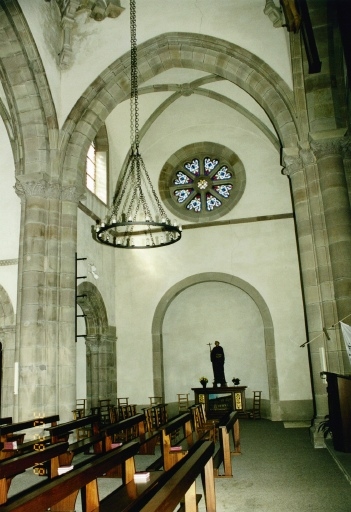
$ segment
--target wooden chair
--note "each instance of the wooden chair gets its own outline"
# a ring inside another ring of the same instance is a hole
[[[149,397],[150,403],[150,405],[156,405],[162,403],[162,397],[158,396],[159,397]]]
[[[73,413],[73,418],[74,420],[85,417],[86,415],[86,399],[76,399],[76,409],[72,411]],[[83,439],[92,435],[91,430],[92,429],[86,428],[80,428],[76,430],[76,437],[77,441],[81,439]]]
[[[252,409],[247,410],[248,417],[255,420],[256,419],[261,419],[261,397],[262,391],[253,391],[253,402]]]
[[[188,396],[189,398],[189,393],[184,394],[180,393],[182,394],[177,394],[178,398],[178,412],[188,412],[189,405],[189,401]]]
[[[99,402],[100,415],[101,423],[102,425],[106,425],[111,423],[111,417],[110,410],[113,406],[110,403],[110,399],[100,399]]]
[[[198,404],[191,407],[190,409],[192,413],[193,417],[194,428],[200,438],[204,439],[213,440],[215,443],[218,437],[216,429],[216,425],[218,425],[218,421],[214,420],[207,420],[204,409],[203,404]]]

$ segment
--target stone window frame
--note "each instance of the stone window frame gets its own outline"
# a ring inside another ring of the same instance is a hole
[[[190,144],[181,148],[172,155],[168,159],[163,166],[160,175],[158,184],[160,196],[165,205],[173,214],[182,219],[193,222],[205,222],[218,219],[229,213],[239,201],[243,194],[246,184],[246,175],[244,166],[237,154],[226,146],[212,142],[204,141]],[[184,205],[178,204],[171,194],[171,190],[176,172],[182,169],[185,162],[190,162],[195,158],[202,159],[206,157],[215,158],[219,160],[218,170],[221,166],[226,165],[233,176],[233,186],[229,198],[223,198],[222,206],[211,211],[194,212],[193,210],[187,210]]]

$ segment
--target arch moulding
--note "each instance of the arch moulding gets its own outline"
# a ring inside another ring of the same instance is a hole
[[[270,415],[272,420],[277,421],[281,420],[279,393],[277,377],[277,373],[274,332],[272,319],[267,305],[263,298],[254,287],[245,281],[229,274],[212,272],[208,272],[187,277],[173,286],[163,295],[156,308],[152,324],[153,375],[154,396],[164,396],[164,379],[163,356],[163,323],[166,312],[172,301],[183,291],[187,288],[200,283],[209,282],[222,282],[233,286],[239,288],[250,296],[255,303],[261,315],[264,329],[264,336],[266,359],[268,371],[268,379],[270,402]]]

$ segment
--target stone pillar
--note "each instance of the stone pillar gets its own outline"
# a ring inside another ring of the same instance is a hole
[[[284,160],[285,168],[284,173],[289,176],[294,207],[295,219],[305,308],[307,324],[306,329],[309,343],[300,349],[307,351],[310,366],[312,391],[314,399],[315,422],[317,426],[328,412],[327,395],[325,381],[320,378],[321,369],[320,354],[320,348],[326,349],[326,341],[323,333],[324,319],[324,300],[328,295],[328,287],[323,285],[323,281],[328,274],[324,268],[328,264],[323,247],[326,243],[326,235],[322,212],[317,170],[313,153],[309,149],[295,150],[284,150]],[[317,429],[313,426],[312,431],[313,441],[316,447],[324,445],[323,436],[315,434]]]
[[[117,382],[116,359],[116,339],[115,328],[110,329],[110,333],[101,335],[101,346],[99,362],[100,390],[101,398],[106,398],[110,399],[112,405],[117,405]]]
[[[16,359],[19,363],[18,420],[31,417],[35,413],[50,414],[59,413],[62,421],[71,419],[75,401],[75,363],[76,351],[74,335],[75,309],[75,258],[77,205],[78,195],[75,188],[63,190],[59,183],[51,181],[47,175],[39,173],[31,176],[26,175],[18,176],[16,189],[21,198],[22,218],[19,263],[20,270],[18,286],[18,304],[16,322]]]
[[[87,393],[87,406],[88,410],[92,407],[98,406],[98,401],[100,397],[99,380],[99,353],[100,335],[96,334],[86,336],[86,348],[87,346],[86,355],[87,360],[86,363]]]
[[[0,340],[2,344],[2,373],[1,406],[1,415],[5,417],[9,416],[13,417],[14,389],[14,374],[15,352],[15,325],[11,326],[5,326],[0,329]]]
[[[335,344],[334,351],[329,350],[329,361],[328,370],[337,373],[349,373],[351,368],[346,353],[344,343],[340,336],[340,325],[336,322],[344,319],[347,324],[351,322],[351,224],[351,212],[343,159],[343,144],[346,139],[337,137],[335,138],[311,141],[311,146],[316,156],[318,168],[320,186],[328,240],[328,246],[330,257],[330,277],[333,286],[329,292],[334,294],[336,307],[335,314],[336,321],[331,321],[330,325],[336,324],[336,331],[331,333],[332,340]]]
[[[342,140],[341,144],[343,155],[343,160],[345,172],[346,181],[347,185],[349,198],[350,202],[350,208],[351,206],[351,141],[349,138],[347,139]]]
[[[116,405],[117,401],[116,380],[117,382],[116,367],[116,336],[113,328],[108,334],[86,335],[87,357],[87,398],[90,406],[97,406],[100,399],[110,399],[112,405]]]

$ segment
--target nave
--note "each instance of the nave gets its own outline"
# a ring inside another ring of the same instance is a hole
[[[328,442],[328,449],[315,449],[311,442],[307,424],[297,427],[279,422],[272,422],[268,420],[251,421],[244,419],[240,421],[241,454],[232,458],[233,478],[215,478],[217,512],[349,512],[351,508],[351,455],[333,451]],[[32,484],[36,477],[31,470],[13,480],[10,491],[11,495]],[[138,471],[145,469],[159,454],[159,447],[156,447],[155,455],[136,455],[136,465]],[[116,479],[99,479],[100,498],[111,492],[111,487],[116,488]],[[199,512],[206,512],[204,498],[199,501]],[[202,494],[201,481],[197,480],[197,492]],[[81,512],[80,500],[78,498],[75,512]],[[338,460],[334,460],[334,455]]]

